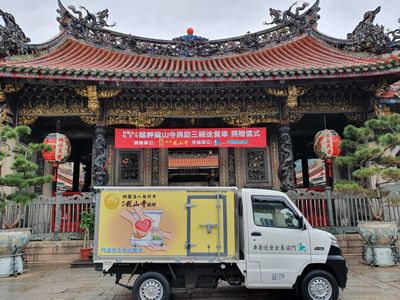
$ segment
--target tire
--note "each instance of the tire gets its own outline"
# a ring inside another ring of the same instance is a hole
[[[300,292],[301,290],[301,295],[304,300],[337,300],[339,295],[339,288],[336,279],[329,273],[325,271],[321,270],[315,270],[308,273],[304,278],[301,283]]]
[[[147,272],[142,274],[136,279],[134,283],[132,292],[133,296],[133,299],[138,300],[166,300],[170,299],[170,285],[168,281],[165,276],[157,272]]]

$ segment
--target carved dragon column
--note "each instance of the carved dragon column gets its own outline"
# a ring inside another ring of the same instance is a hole
[[[278,175],[281,183],[280,187],[283,192],[295,189],[294,181],[293,158],[293,152],[292,139],[290,135],[290,126],[287,124],[282,124],[279,129],[279,166]]]
[[[90,85],[85,87],[78,87],[74,89],[76,93],[81,96],[87,98],[87,106],[88,112],[92,115],[82,116],[81,118],[85,123],[96,125],[93,145],[92,168],[92,186],[104,186],[108,184],[109,180],[109,169],[107,165],[108,163],[109,155],[108,157],[109,150],[112,151],[107,143],[106,128],[104,127],[104,123],[100,99],[105,99],[115,97],[120,93],[121,89],[99,89],[94,85]]]
[[[280,189],[285,192],[295,188],[294,180],[293,157],[293,150],[292,139],[290,133],[290,127],[289,125],[290,121],[294,119],[292,116],[297,116],[293,113],[298,106],[298,98],[306,93],[308,89],[291,85],[285,88],[270,88],[265,91],[269,94],[281,98],[280,105],[281,126],[279,128],[279,164],[278,175],[280,182]]]
[[[107,185],[108,181],[108,171],[106,167],[108,157],[106,133],[106,127],[99,126],[95,128],[95,133],[93,149],[92,170],[92,186],[103,186]]]

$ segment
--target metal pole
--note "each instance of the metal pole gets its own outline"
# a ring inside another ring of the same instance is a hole
[[[326,186],[328,187],[325,187],[325,191],[327,200],[327,206],[329,222],[329,226],[335,226],[334,219],[333,211],[332,200],[332,192],[331,194],[332,189],[330,186]]]
[[[55,223],[54,236],[54,240],[58,240],[59,239],[58,235],[60,231],[61,215],[61,205],[63,192],[62,191],[58,191],[56,194],[56,199],[55,197],[56,202],[55,215]]]

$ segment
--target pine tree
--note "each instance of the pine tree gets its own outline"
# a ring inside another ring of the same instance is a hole
[[[2,146],[0,150],[0,167],[8,156],[11,160],[11,169],[12,173],[0,177],[0,185],[1,189],[0,200],[0,209],[2,218],[1,223],[8,229],[16,227],[22,215],[25,205],[38,196],[33,191],[34,186],[42,185],[52,180],[52,176],[41,176],[37,174],[38,165],[32,161],[33,155],[41,150],[50,151],[51,147],[41,143],[30,143],[26,146],[21,143],[21,139],[31,133],[31,129],[27,126],[18,126],[14,128],[8,126],[0,127],[0,137]],[[12,220],[6,220],[7,201],[17,204],[17,212]],[[4,187],[10,187],[11,189],[6,191]]]
[[[372,176],[378,176],[382,181],[378,180],[376,186],[376,190],[378,198],[382,197],[380,188],[382,184],[400,180],[400,158],[391,152],[400,146],[400,114],[392,114],[374,119],[367,120],[362,127],[356,127],[352,125],[346,126],[344,130],[344,138],[341,143],[341,147],[343,151],[344,155],[337,158],[336,161],[339,165],[346,165],[354,167],[355,171],[351,174],[358,182],[353,182],[346,184],[341,184],[335,185],[336,189],[354,189],[367,188],[366,184],[366,180]]]

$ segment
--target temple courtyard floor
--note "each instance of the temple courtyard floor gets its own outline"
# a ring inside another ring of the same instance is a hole
[[[29,300],[72,299],[120,299],[131,299],[131,291],[127,289],[114,284],[115,277],[105,276],[91,268],[72,268],[67,264],[30,264],[27,272],[17,277],[0,278],[0,299],[14,300],[25,299]],[[346,289],[341,292],[339,299],[344,300],[369,299],[374,300],[382,299],[389,300],[400,299],[400,266],[388,268],[372,268],[361,263],[359,258],[348,259],[349,277]],[[283,299],[295,299],[293,292],[283,291],[248,291],[242,288],[221,288],[217,290],[201,290],[189,295],[179,290],[173,291],[174,299]],[[125,276],[122,283],[127,283],[129,276]]]

